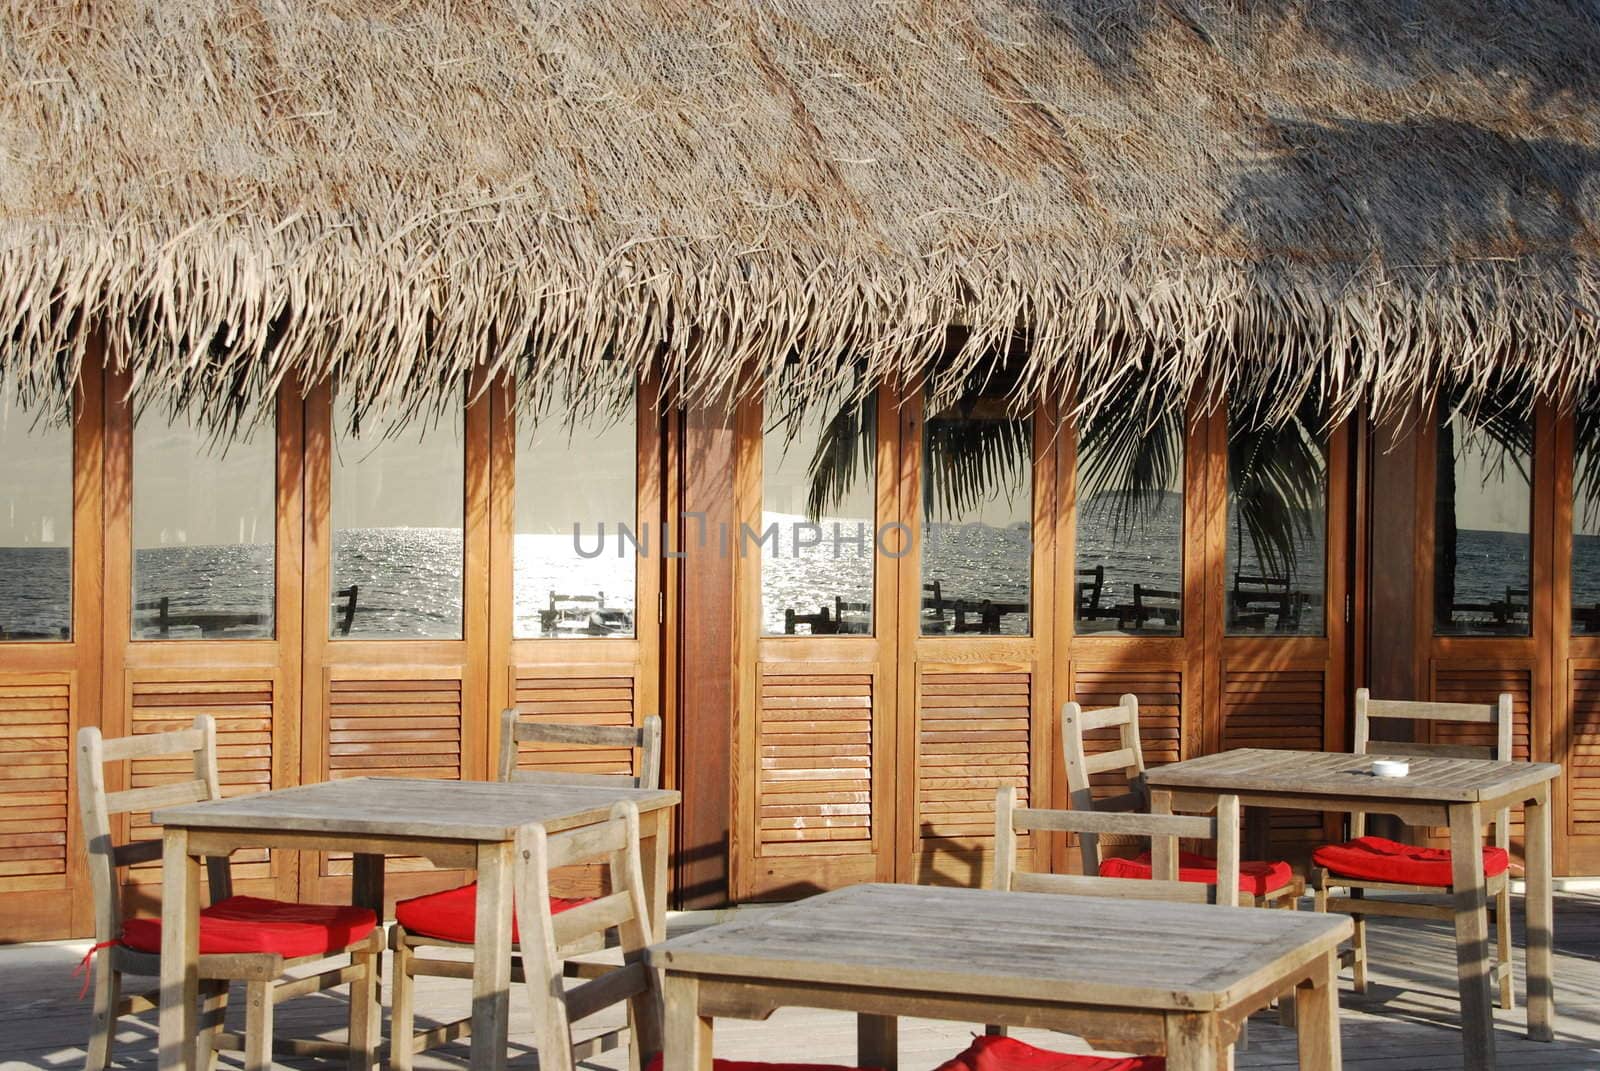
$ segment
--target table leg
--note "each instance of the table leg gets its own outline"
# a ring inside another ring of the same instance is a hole
[[[1167,1071],[1219,1071],[1225,1064],[1217,1021],[1213,1014],[1170,1012],[1165,1016],[1166,1064]]]
[[[352,982],[350,1000],[349,1045],[349,1066],[352,1071],[369,1071],[376,1066],[382,1026],[381,1000],[382,952],[363,949],[352,953],[354,963],[366,963],[370,972],[366,983]],[[377,916],[380,926],[384,920],[384,855],[356,854],[353,861],[352,905],[371,908]]]
[[[1553,894],[1549,786],[1547,782],[1539,786],[1537,797],[1525,805],[1525,859],[1526,889],[1524,905],[1526,934],[1527,1018],[1529,1039],[1548,1042],[1554,1040]]]
[[[1338,1071],[1342,1066],[1341,1041],[1338,1016],[1338,980],[1339,963],[1338,952],[1334,951],[1324,956],[1313,978],[1297,987],[1294,998],[1299,1060],[1301,1071]]]
[[[658,942],[666,939],[666,913],[670,820],[670,808],[659,808],[641,818],[641,869],[650,917],[651,941]]]
[[[699,981],[696,977],[677,975],[669,972],[666,976],[663,989],[664,1005],[664,1032],[663,1071],[713,1071],[713,1019],[699,1015]]]
[[[474,1071],[503,1071],[507,1057],[513,884],[513,846],[509,843],[487,843],[479,846],[477,864],[476,919],[475,924],[470,1068]]]
[[[858,1019],[858,1046],[857,1067],[876,1069],[880,1071],[897,1071],[898,1018],[894,1016],[859,1014]]]
[[[161,1071],[197,1071],[196,1064],[199,920],[201,860],[189,854],[186,829],[167,827],[163,832],[162,923],[159,994],[159,1035],[158,1066]]]
[[[1266,807],[1252,806],[1245,809],[1245,858],[1253,860],[1267,860],[1272,858],[1270,819],[1270,812]]]
[[[1482,861],[1482,813],[1478,804],[1456,804],[1449,808],[1459,993],[1465,1067],[1472,1071],[1486,1070],[1495,1066],[1495,1049],[1487,911],[1486,881]]]

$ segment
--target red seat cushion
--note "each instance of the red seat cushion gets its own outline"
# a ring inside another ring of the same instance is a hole
[[[1312,853],[1313,862],[1338,876],[1391,883],[1446,888],[1452,885],[1452,858],[1450,850],[1403,844],[1380,837],[1364,836],[1345,843],[1321,846]],[[1483,850],[1483,862],[1486,878],[1505,873],[1510,862],[1508,851],[1487,845]]]
[[[1167,1062],[1161,1057],[1109,1057],[1086,1054],[1063,1054],[1039,1048],[1013,1038],[985,1035],[976,1038],[968,1049],[940,1066],[936,1071],[1164,1071]]]
[[[877,1071],[877,1069],[861,1069],[827,1064],[787,1063],[737,1061],[717,1058],[713,1060],[713,1071]],[[662,1071],[663,1057],[657,1053],[646,1064],[645,1071]]]
[[[465,885],[397,902],[395,906],[395,920],[411,934],[463,944],[471,944],[475,940],[476,904],[476,883]],[[585,899],[550,898],[552,913],[559,913],[589,901]],[[513,941],[519,940],[516,918],[513,913]]]
[[[1293,870],[1287,862],[1240,861],[1239,890],[1255,896],[1286,887],[1293,882]],[[1153,870],[1150,852],[1146,852],[1131,858],[1110,858],[1103,861],[1100,868],[1100,876],[1149,880]],[[1179,881],[1214,884],[1217,880],[1216,860],[1195,853],[1179,852]]]
[[[299,904],[246,896],[232,896],[200,910],[199,954],[277,953],[287,958],[331,954],[343,950],[367,937],[377,927],[376,915],[367,908],[344,905]],[[133,918],[124,923],[121,943],[128,948],[149,953],[161,952],[161,920],[154,918]]]

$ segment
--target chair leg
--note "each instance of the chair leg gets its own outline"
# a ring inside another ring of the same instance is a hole
[[[1511,924],[1511,898],[1509,881],[1503,880],[1495,899],[1498,969],[1500,988],[1500,1007],[1507,1011],[1515,1009],[1514,976]]]
[[[1366,920],[1364,916],[1353,916],[1354,931],[1352,972],[1353,978],[1353,992],[1360,994],[1366,994],[1368,987],[1367,969],[1368,965],[1367,932]]]
[[[244,1071],[271,1071],[273,1066],[272,1053],[273,1015],[274,1004],[271,981],[251,980],[246,983],[246,1025],[244,1045]]]
[[[109,1064],[120,996],[120,975],[112,967],[112,956],[110,950],[103,950],[97,957],[93,965],[94,977],[93,1014],[85,1067],[86,1071],[103,1071]]]
[[[351,980],[349,989],[350,1009],[348,1028],[349,1064],[350,1071],[370,1071],[375,1066],[378,1048],[381,1042],[381,946],[376,943],[376,933],[368,942],[351,950],[351,966],[358,969],[358,975]]]
[[[227,980],[213,979],[200,981],[201,1009],[198,1057],[205,1071],[215,1071],[218,1061],[218,1054],[214,1044],[215,1036],[224,1029],[230,984]]]
[[[397,924],[393,931],[392,951],[391,1010],[389,1064],[391,1071],[411,1071],[413,1058],[413,1041],[415,1034],[414,979],[410,973],[414,952],[404,941],[405,934]]]

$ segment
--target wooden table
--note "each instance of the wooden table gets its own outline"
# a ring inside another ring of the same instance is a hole
[[[554,832],[605,820],[616,800],[633,800],[640,808],[643,869],[652,921],[664,928],[669,816],[680,795],[675,791],[588,786],[382,778],[356,778],[157,810],[152,819],[164,828],[159,1067],[164,1071],[195,1071],[195,1057],[200,859],[248,847],[351,852],[355,856],[352,901],[384,915],[384,857],[421,855],[440,867],[477,870],[477,905],[474,953],[471,1064],[474,1069],[502,1069],[506,1056],[511,953],[513,849],[517,828],[535,822]],[[365,997],[351,996],[356,1005],[350,1050],[352,1068],[372,1068],[378,1048],[381,1018],[376,985]]]
[[[1393,814],[1412,827],[1449,826],[1452,849],[1458,977],[1466,1068],[1493,1068],[1495,1061],[1486,885],[1480,857],[1485,821],[1502,808],[1525,805],[1527,1016],[1529,1038],[1545,1041],[1553,1040],[1553,903],[1549,783],[1562,772],[1557,764],[1409,756],[1410,772],[1405,778],[1380,778],[1371,773],[1373,755],[1381,755],[1381,742],[1373,741],[1371,755],[1243,748],[1153,768],[1146,772],[1154,809],[1200,810],[1212,805],[1219,794],[1236,794],[1245,807]]]
[[[685,935],[651,949],[651,964],[665,971],[665,1071],[711,1071],[713,1017],[764,1019],[780,1006],[806,1006],[858,1013],[858,1065],[895,1071],[897,1016],[910,1016],[1060,1030],[1120,1048],[1166,1054],[1170,1071],[1222,1068],[1244,1018],[1292,988],[1296,991],[1302,1069],[1340,1067],[1337,1003],[1338,945],[1354,931],[1349,917],[1093,897],[902,885],[858,885]],[[811,1059],[801,1043],[789,1059]]]

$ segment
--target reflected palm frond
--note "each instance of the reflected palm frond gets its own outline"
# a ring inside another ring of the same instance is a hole
[[[1296,573],[1300,540],[1314,540],[1322,515],[1326,483],[1326,457],[1322,407],[1318,399],[1308,397],[1287,422],[1272,427],[1254,424],[1244,406],[1230,407],[1229,467],[1230,501],[1235,510],[1236,538],[1243,550],[1243,535],[1248,537],[1255,558],[1269,575],[1288,578]]]

